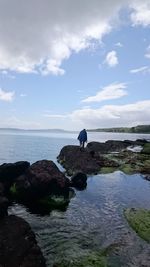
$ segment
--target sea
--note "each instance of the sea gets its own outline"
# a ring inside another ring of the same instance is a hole
[[[143,208],[150,209],[150,182],[144,179],[141,174],[128,175],[120,171],[116,171],[109,174],[90,175],[88,178],[87,187],[83,192],[76,190],[65,211],[52,210],[47,214],[42,214],[31,210],[26,206],[14,202],[9,208],[9,214],[14,214],[23,218],[29,223],[35,234],[36,238],[45,258],[48,267],[53,267],[54,264],[58,264],[62,261],[66,261],[71,263],[75,260],[100,251],[111,245],[119,244],[121,252],[109,258],[109,266],[114,267],[125,267],[129,266],[136,267],[141,267],[143,257],[146,263],[142,266],[150,267],[150,246],[143,240],[131,229],[126,220],[123,212],[125,208]],[[61,149],[66,145],[78,145],[77,137],[78,133],[60,133],[25,131],[11,131],[4,130],[0,132],[0,164],[25,160],[30,162],[31,164],[41,159],[53,160],[62,171],[64,171],[57,161],[57,157]],[[88,142],[95,141],[103,142],[109,140],[128,140],[145,139],[150,140],[150,134],[105,133],[90,133],[88,135]]]

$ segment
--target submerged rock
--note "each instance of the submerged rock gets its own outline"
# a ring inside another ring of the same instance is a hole
[[[70,187],[68,197],[62,196],[64,195],[57,196],[59,195],[52,195],[44,197],[38,200],[37,201],[33,207],[32,205],[32,211],[36,211],[36,213],[44,214],[48,214],[53,210],[66,211],[70,201],[70,199],[74,197],[75,195],[75,191],[71,188]]]
[[[37,244],[34,233],[32,231],[28,223],[21,218],[17,217],[13,215],[10,215],[0,220],[0,266],[11,267],[19,267],[17,266],[24,267],[45,267],[45,261],[40,249]]]
[[[107,267],[107,261],[106,257],[101,255],[101,253],[91,252],[89,255],[80,257],[75,259],[71,261],[63,260],[60,262],[54,264],[53,267]]]

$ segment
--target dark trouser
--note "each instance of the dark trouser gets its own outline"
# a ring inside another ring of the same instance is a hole
[[[80,141],[80,147],[83,148],[84,148],[85,142],[81,141],[83,142]]]

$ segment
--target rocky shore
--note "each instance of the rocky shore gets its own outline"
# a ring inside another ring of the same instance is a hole
[[[125,141],[108,141],[104,143],[94,142],[89,143],[85,149],[80,149],[79,146],[67,146],[63,147],[58,156],[58,162],[65,168],[66,172],[61,172],[53,161],[44,160],[38,161],[31,165],[28,161],[23,161],[12,163],[2,164],[0,167],[0,266],[5,267],[11,266],[16,267],[20,266],[25,267],[40,267],[45,266],[45,261],[37,244],[35,236],[27,222],[20,218],[12,215],[8,215],[8,207],[13,201],[24,204],[34,212],[34,207],[42,212],[48,213],[53,209],[65,210],[69,203],[70,199],[75,193],[73,188],[80,190],[85,190],[87,183],[87,175],[110,172],[120,170],[130,174],[135,173],[141,173],[145,179],[150,180],[150,143],[145,140],[141,140],[131,141],[127,140]]]
[[[35,236],[28,223],[21,218],[13,215],[8,215],[8,207],[14,201],[25,205],[33,212],[41,211],[42,215],[49,212],[53,209],[65,210],[69,203],[70,198],[73,196],[74,192],[72,186],[81,190],[85,188],[87,179],[86,174],[81,173],[77,173],[69,180],[57,167],[54,162],[46,160],[36,161],[32,166],[29,162],[23,161],[14,163],[2,164],[0,167],[0,266],[4,267],[42,267],[46,266],[44,258],[37,244]]]
[[[120,170],[128,174],[139,173],[145,174],[145,176],[148,179],[150,172],[150,144],[148,141],[144,140],[128,141],[130,140],[120,141],[113,141],[111,140],[104,143],[92,142],[88,143],[86,148],[81,150],[78,146],[66,146],[62,148],[58,157],[58,162],[65,168],[68,175],[72,175],[78,171],[81,171],[87,174],[91,174],[106,173],[112,172],[116,170]]]

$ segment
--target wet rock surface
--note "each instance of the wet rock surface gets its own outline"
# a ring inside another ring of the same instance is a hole
[[[22,175],[28,169],[30,165],[30,163],[26,161],[18,161],[20,162],[12,163],[5,163],[0,166],[0,183],[2,183],[6,192],[8,191],[10,187],[18,176]]]
[[[72,175],[77,172],[82,172],[87,174],[91,174],[99,171],[99,166],[91,154],[86,149],[82,149],[82,151],[79,146],[68,145],[68,146],[63,147],[58,157],[58,161],[66,170],[68,175]]]
[[[7,211],[9,203],[8,199],[6,197],[2,196],[0,196],[0,218],[1,218],[7,215]]]
[[[148,152],[149,152],[149,142],[145,140],[139,140],[133,141],[126,140],[124,141],[118,141],[110,140],[104,143],[94,142],[90,142],[85,149],[80,150],[79,146],[66,146],[62,148],[58,157],[58,162],[65,168],[68,175],[72,175],[78,172],[83,172],[86,174],[94,174],[118,170],[120,170],[128,174],[136,173],[149,174],[150,172],[150,160]],[[142,152],[135,152],[133,148],[141,147]],[[131,150],[127,149],[132,146]],[[143,147],[146,149],[142,149]],[[143,152],[146,151],[146,153]]]
[[[3,267],[42,267],[46,266],[44,258],[37,244],[34,233],[32,231],[28,223],[23,220],[23,219],[13,215],[10,215],[0,220],[0,266]]]
[[[114,152],[119,152],[125,149],[130,146],[142,146],[146,144],[147,142],[146,140],[138,139],[135,141],[127,140],[123,141],[115,140],[109,140],[104,143],[96,142],[91,142],[87,144],[87,148],[91,151],[92,150],[99,152],[102,154]]]
[[[77,173],[75,173],[71,178],[71,184],[70,184],[71,186],[76,188],[77,189],[82,190],[86,188],[87,184],[87,175],[85,173],[79,172]]]
[[[39,161],[38,161],[31,165],[27,172],[23,175],[18,177],[15,182],[15,185],[17,193],[24,199],[39,198],[46,195],[50,194],[67,195],[69,190],[69,180],[65,176],[58,168],[53,161],[43,160]]]

